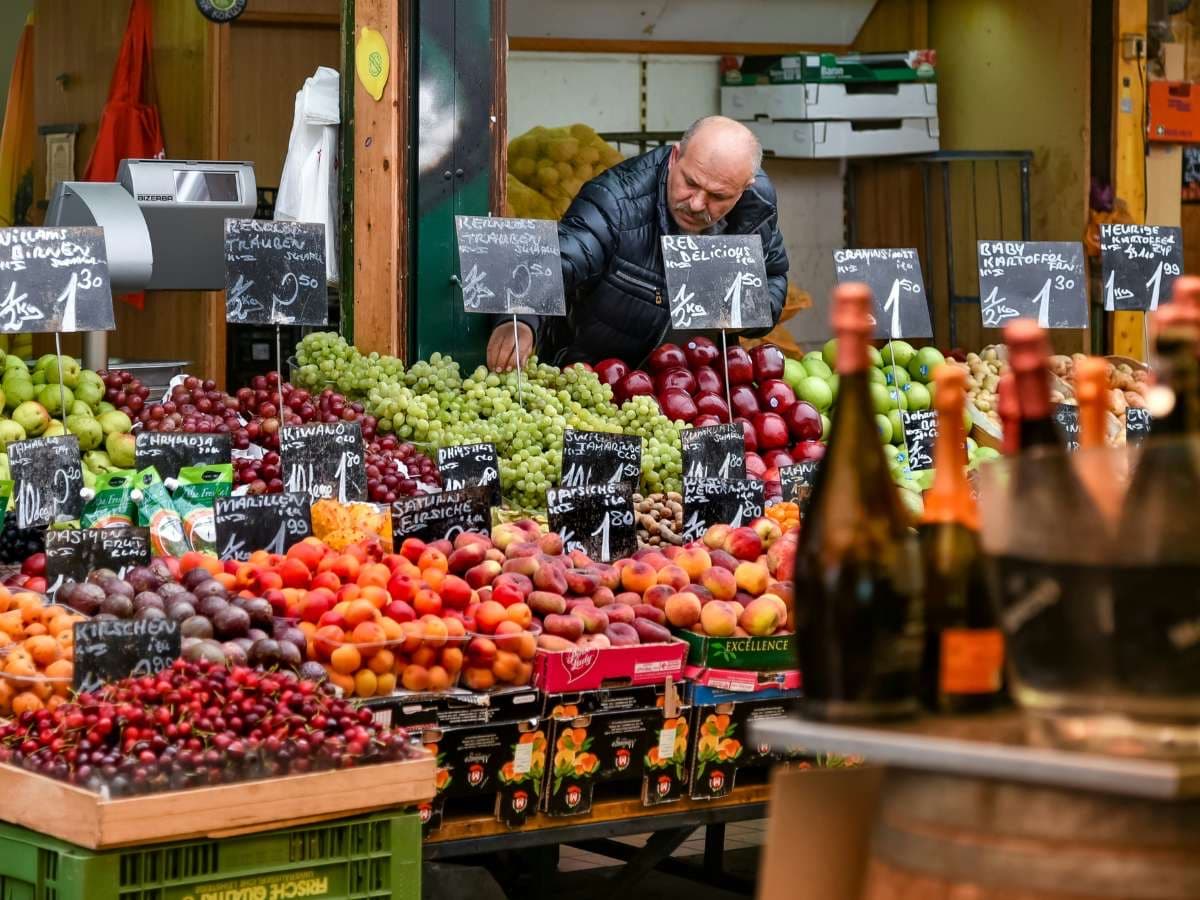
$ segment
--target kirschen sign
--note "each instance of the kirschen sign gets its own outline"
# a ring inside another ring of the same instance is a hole
[[[833,251],[838,283],[859,282],[867,284],[873,294],[875,326],[874,336],[879,339],[932,338],[933,334],[928,305],[917,250],[910,248],[885,248],[881,249],[846,249]]]
[[[1032,318],[1045,328],[1083,329],[1088,327],[1087,286],[1082,245],[1078,242],[978,241],[978,263],[982,325],[986,328],[1001,328],[1011,319]]]
[[[1150,225],[1102,224],[1100,228],[1100,241],[1104,303],[1106,311],[1123,310],[1153,311],[1170,297],[1174,280],[1183,272],[1182,228]]]

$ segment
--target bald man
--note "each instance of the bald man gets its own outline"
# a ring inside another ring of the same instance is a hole
[[[493,370],[504,371],[514,367],[519,352],[522,363],[536,346],[540,360],[560,366],[618,356],[634,368],[641,365],[650,351],[672,334],[660,239],[665,234],[759,234],[762,240],[774,322],[782,310],[787,289],[788,262],[778,224],[775,189],[761,169],[762,151],[755,136],[741,123],[717,115],[696,121],[675,145],[665,146],[620,163],[585,184],[559,224],[563,279],[567,302],[567,318],[520,316],[515,328],[511,318],[496,325],[487,347],[487,363]]]

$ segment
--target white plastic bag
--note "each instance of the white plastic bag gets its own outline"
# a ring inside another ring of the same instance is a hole
[[[328,283],[335,284],[339,281],[340,219],[339,191],[337,182],[340,79],[338,71],[320,66],[296,95],[294,118],[287,154],[275,203],[275,219],[322,223],[325,227]]]

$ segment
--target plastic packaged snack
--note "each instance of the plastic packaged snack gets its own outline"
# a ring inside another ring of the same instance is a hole
[[[184,537],[193,551],[216,553],[214,502],[217,497],[231,495],[233,485],[233,475],[231,463],[181,467],[172,499],[176,510],[181,516]]]
[[[152,465],[137,473],[136,482],[138,513],[138,524],[149,529],[152,554],[164,556],[180,556],[190,548],[184,536],[182,520],[161,477]]]
[[[87,497],[80,521],[83,528],[94,527],[99,528],[133,526],[136,515],[136,507],[133,496],[137,474],[131,470],[118,470],[98,476],[91,496]]]

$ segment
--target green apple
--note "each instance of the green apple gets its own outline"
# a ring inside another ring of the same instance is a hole
[[[839,386],[839,376],[835,373],[825,380],[831,392],[835,403],[837,399]]]
[[[893,387],[887,389],[887,393],[889,400],[890,408],[904,410],[908,409],[908,402],[906,392]]]
[[[997,459],[1001,457],[1001,453],[993,447],[983,446],[979,446],[975,453],[975,459],[978,461],[984,461]]]
[[[783,379],[794,391],[798,388],[800,382],[809,374],[808,369],[802,362],[789,357],[785,359]],[[814,358],[814,362],[820,362],[820,360]]]
[[[832,369],[836,369],[837,338],[833,338],[825,343],[820,354],[823,361]]]
[[[903,340],[893,340],[886,344],[881,354],[885,362],[906,368],[916,352],[912,346]]]
[[[822,358],[814,354],[808,354],[800,364],[808,375],[826,379],[833,374],[831,368],[826,364]],[[785,381],[786,379],[786,363],[785,365]]]
[[[872,383],[877,383],[886,386],[888,382],[885,374],[881,368],[872,367],[868,369],[868,380]]]
[[[892,426],[889,416],[877,413],[875,416],[876,423],[882,440],[885,444],[890,444],[892,440]]]
[[[887,413],[893,427],[893,442],[898,445],[904,446],[904,433],[902,417],[899,411],[895,409],[890,409]]]
[[[924,385],[915,381],[906,384],[903,389],[907,397],[908,405],[908,410],[925,410],[931,407],[932,399],[928,390]]]
[[[822,426],[821,440],[827,442],[830,436],[831,430],[831,421],[829,417],[823,413],[821,414]]]
[[[887,365],[882,368],[882,372],[885,378],[885,383],[889,386],[893,386],[902,388],[910,382],[909,374],[906,369],[897,365]]]
[[[827,382],[822,378],[814,376],[808,376],[802,380],[796,391],[798,397],[812,404],[819,411],[824,411],[832,405],[833,399],[833,392]]]
[[[877,368],[882,368],[885,363],[881,351],[872,345],[868,345],[868,360],[871,366]]]
[[[909,374],[915,379],[924,383],[931,381],[935,370],[945,363],[945,357],[934,347],[922,347],[907,364]]]
[[[892,408],[888,394],[888,389],[885,385],[872,382],[868,386],[873,405],[877,413],[887,414],[890,409]]]
[[[976,441],[972,438],[968,437],[966,441],[968,456],[975,456],[979,448],[979,447]]]

